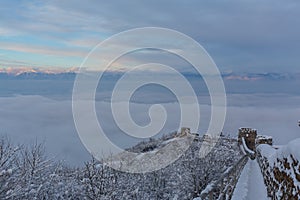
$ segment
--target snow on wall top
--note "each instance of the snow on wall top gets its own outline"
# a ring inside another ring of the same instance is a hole
[[[300,138],[294,140],[290,142],[289,141],[287,148],[290,153],[291,154],[292,154],[294,158],[296,158],[299,162],[300,158],[300,149],[299,151],[300,145]]]
[[[277,159],[275,158],[285,158],[291,155],[296,159],[300,161],[300,150],[299,152],[300,144],[300,138],[298,138],[288,143],[287,145],[281,146],[277,149],[271,146],[266,144],[262,144],[257,147],[257,148],[261,153],[263,156],[267,157],[270,162],[271,163],[275,163],[273,162]]]

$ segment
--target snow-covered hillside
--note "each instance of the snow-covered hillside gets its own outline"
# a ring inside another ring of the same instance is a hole
[[[172,164],[163,169],[151,173],[135,174],[117,171],[105,166],[93,159],[90,162],[86,163],[84,168],[77,169],[73,169],[47,159],[43,153],[42,145],[35,145],[31,148],[15,147],[9,144],[6,140],[2,140],[1,149],[3,149],[0,161],[0,198],[3,199],[178,199],[182,200],[187,199],[192,199],[198,195],[210,182],[219,178],[221,174],[236,162],[241,156],[236,140],[228,138],[221,137],[214,149],[204,158],[199,158],[199,151],[204,138],[200,137],[199,140],[195,140],[185,154]],[[174,134],[170,134],[158,139],[152,139],[147,142],[142,142],[129,150],[137,152],[157,151],[171,140],[174,140]]]

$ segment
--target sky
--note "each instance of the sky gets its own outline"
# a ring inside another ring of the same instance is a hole
[[[300,73],[299,67],[300,59],[300,2],[295,0],[209,0],[205,1],[197,0],[184,1],[174,0],[147,1],[135,0],[128,1],[68,0],[30,0],[1,0],[0,5],[0,72],[19,72],[18,68],[43,68],[57,72],[79,67],[91,50],[97,45],[111,36],[133,28],[152,27],[160,27],[172,29],[183,33],[200,43],[210,55],[222,73],[227,92],[228,110],[224,129],[225,133],[235,134],[240,126],[258,128],[260,133],[273,136],[276,144],[285,144],[299,135],[297,123],[299,115],[299,93],[298,89]],[[54,77],[53,81],[49,81],[0,80],[0,103],[7,106],[0,107],[1,134],[7,134],[21,143],[36,138],[46,141],[49,152],[62,157],[74,163],[78,163],[78,156],[85,159],[88,155],[76,134],[73,118],[70,99],[73,83],[65,80],[57,81]],[[167,52],[148,50],[122,56],[112,67],[117,70],[122,69],[122,65],[131,66],[138,64],[154,62],[172,66],[178,71],[189,72],[190,64],[176,56]],[[135,96],[139,101],[134,102],[133,114],[139,123],[148,124],[147,111],[151,99],[156,103],[157,99],[164,102],[172,115],[164,133],[176,130],[176,102],[164,100],[165,96],[157,95],[166,91],[145,89],[148,93]],[[104,121],[109,133],[117,133],[119,129],[111,121],[108,108],[105,101],[99,101],[99,111],[103,111]],[[105,100],[107,89],[110,93],[112,87],[108,82],[114,80],[109,72],[102,93]],[[204,102],[203,114],[204,122],[209,119],[209,106]],[[112,53],[127,46],[118,44],[107,53]],[[162,38],[162,43],[167,40],[173,44],[172,38]],[[188,77],[199,87],[198,79],[194,81],[193,76]],[[182,49],[173,48],[178,51],[188,48],[184,43]],[[174,47],[181,42],[174,40]],[[112,134],[112,138],[120,139],[117,135]],[[127,41],[136,41],[129,37]],[[56,141],[59,136],[61,141]]]
[[[202,45],[215,61],[221,72],[277,72],[281,73],[286,72],[290,73],[299,72],[300,34],[299,20],[300,16],[300,2],[295,0],[242,0],[200,1],[196,0],[186,1],[173,0],[157,1],[100,1],[92,0],[82,1],[76,0],[72,1],[62,0],[43,1],[3,0],[0,4],[0,67],[48,67],[62,68],[79,67],[85,57],[92,48],[100,42],[115,34],[132,28],[147,27],[162,27],[177,30],[191,37]],[[153,56],[150,52],[149,57]]]

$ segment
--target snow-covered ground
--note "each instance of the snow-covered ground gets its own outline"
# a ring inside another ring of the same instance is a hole
[[[232,199],[233,200],[257,200],[255,199],[264,200],[268,200],[267,194],[267,190],[258,164],[256,160],[249,160],[245,166],[241,174],[233,194]]]

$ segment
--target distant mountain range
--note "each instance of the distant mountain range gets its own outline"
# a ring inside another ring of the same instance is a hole
[[[54,69],[48,70],[50,69],[34,68],[0,68],[0,79],[6,79],[4,80],[10,79],[15,80],[22,79],[20,80],[29,79],[35,79],[39,80],[48,79],[73,79],[75,78],[77,69],[73,68],[64,70],[58,69]]]
[[[63,69],[55,69],[31,68],[0,68],[0,79],[4,80],[33,79],[41,80],[46,79],[46,80],[53,79],[74,79],[79,68]],[[300,80],[300,73],[244,73],[230,72],[228,73],[222,73],[223,79],[229,81],[248,81],[269,80]],[[112,77],[110,78],[116,78],[122,76],[123,72],[115,71],[104,72],[106,78]],[[198,74],[192,73],[186,73],[182,73],[187,77],[191,77],[195,78],[200,77]]]
[[[38,72],[25,72],[20,74],[14,75],[16,74],[11,74],[3,72],[0,72],[0,79],[11,80],[16,80],[23,79],[21,80],[28,79],[35,79],[40,80],[47,79],[74,79],[76,75],[76,73],[74,72],[65,72],[53,74]]]
[[[222,74],[223,78],[227,80],[237,80],[246,81],[265,80],[286,80],[299,79],[300,77],[300,73],[290,74],[292,73],[241,73],[229,73],[225,74]]]

